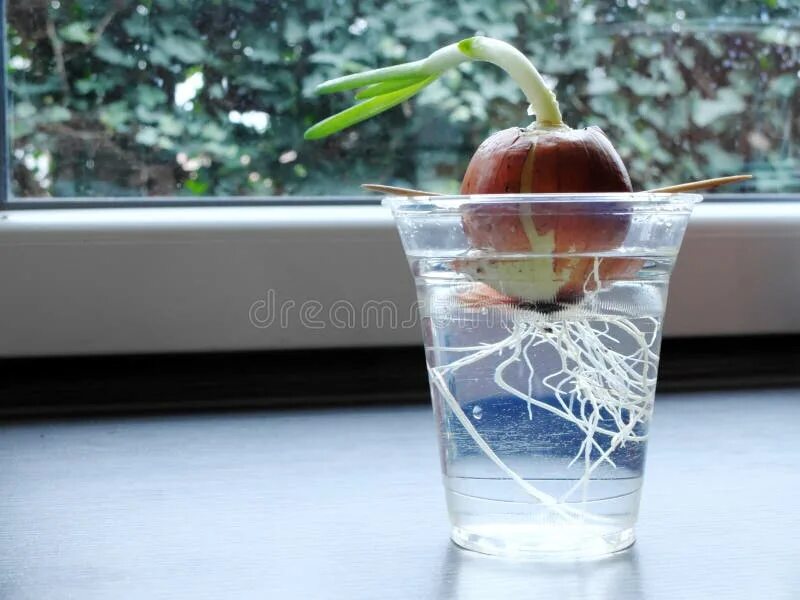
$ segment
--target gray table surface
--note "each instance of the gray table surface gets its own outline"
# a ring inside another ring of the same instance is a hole
[[[421,406],[35,422],[0,425],[0,596],[1,600],[213,598],[482,599],[505,598],[675,599],[698,598],[800,598],[800,437],[800,390],[664,395],[657,400],[637,542],[632,551],[604,561],[559,564],[504,561],[468,553],[450,545],[430,408]]]

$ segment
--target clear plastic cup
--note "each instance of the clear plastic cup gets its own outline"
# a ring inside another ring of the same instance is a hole
[[[669,279],[692,209],[702,198],[696,195],[620,194],[533,195],[385,198],[393,213],[417,286],[433,405],[438,427],[440,455],[453,541],[462,547],[487,554],[531,558],[586,558],[606,555],[630,547],[634,538],[656,382],[662,326]]]

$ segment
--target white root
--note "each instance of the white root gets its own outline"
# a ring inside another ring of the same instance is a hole
[[[528,494],[566,520],[585,520],[606,521],[604,517],[592,515],[574,507],[562,503],[554,497],[537,488],[524,479],[500,459],[470,421],[444,379],[443,374],[480,360],[486,356],[497,351],[496,345],[491,345],[468,358],[475,359],[467,363],[462,359],[456,369],[451,369],[453,363],[444,367],[428,367],[432,382],[456,417],[478,446],[493,463],[523,489]],[[507,339],[501,343],[505,344]]]
[[[452,412],[485,455],[527,494],[562,518],[569,520],[606,520],[585,510],[592,475],[604,464],[616,467],[612,457],[615,451],[627,443],[641,443],[647,440],[646,426],[652,416],[658,359],[655,345],[659,337],[660,322],[651,316],[637,319],[638,325],[625,316],[587,315],[582,311],[545,315],[529,310],[506,306],[495,308],[507,319],[509,335],[498,342],[468,347],[435,347],[430,349],[465,355],[445,365],[429,366],[431,381]],[[549,412],[576,426],[585,438],[569,466],[581,461],[583,466],[582,474],[567,491],[557,498],[538,489],[508,466],[492,449],[464,412],[447,382],[460,369],[506,351],[508,355],[494,368],[494,381],[500,389],[526,402],[530,419],[534,418],[534,408]],[[560,369],[542,378],[541,383],[553,396],[546,401],[533,396],[535,373],[531,353],[546,346],[555,351],[560,360]],[[511,366],[521,364],[527,369],[526,389],[518,389],[507,381],[506,372]],[[570,501],[579,490],[581,502]],[[646,324],[651,331],[639,329],[642,323]],[[593,274],[597,276],[597,264]]]

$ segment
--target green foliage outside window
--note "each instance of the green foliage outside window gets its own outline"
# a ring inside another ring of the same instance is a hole
[[[493,130],[528,123],[523,96],[502,72],[487,64],[470,64],[450,74],[409,103],[322,142],[303,142],[302,133],[310,124],[351,104],[351,95],[314,96],[314,86],[331,77],[422,57],[442,45],[478,33],[504,39],[523,49],[556,88],[566,121],[576,126],[600,125],[617,146],[638,189],[721,175],[752,171],[758,178],[740,191],[800,192],[800,27],[800,9],[791,0],[641,1],[459,0],[436,2],[425,0],[142,0],[9,0],[7,7],[8,80],[11,96],[12,192],[21,197],[304,195],[347,195],[359,193],[358,183],[369,181],[455,192],[472,150]]]

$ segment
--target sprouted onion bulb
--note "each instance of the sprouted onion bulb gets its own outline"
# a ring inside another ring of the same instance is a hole
[[[356,95],[360,103],[309,128],[305,139],[319,139],[376,115],[408,99],[438,79],[447,70],[469,60],[486,61],[501,67],[516,81],[530,103],[529,113],[536,115],[536,121],[526,128],[515,127],[495,133],[481,144],[470,161],[461,186],[462,195],[504,195],[526,193],[557,194],[632,192],[630,178],[620,157],[604,133],[597,127],[575,130],[563,123],[556,98],[532,63],[521,52],[503,41],[477,36],[443,48],[418,61],[337,78],[319,85],[319,94],[362,88]],[[599,264],[590,255],[619,248],[628,230],[631,216],[624,211],[610,211],[608,202],[597,202],[597,211],[585,203],[519,203],[488,197],[466,204],[462,210],[463,228],[473,250],[456,264],[457,269],[486,284],[513,302],[556,307],[581,300],[589,282],[610,280],[639,269],[637,260]],[[538,258],[498,258],[498,254],[535,254]]]

